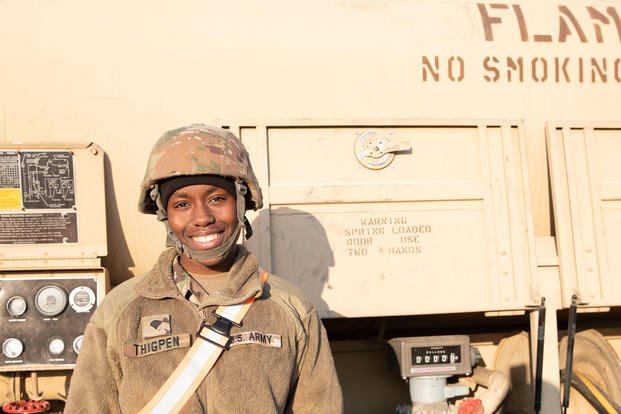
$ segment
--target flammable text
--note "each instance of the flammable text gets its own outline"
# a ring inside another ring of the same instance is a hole
[[[479,79],[491,83],[503,82],[514,83],[532,82],[537,83],[621,83],[621,57],[612,58],[600,57],[547,57],[537,56],[533,57],[513,56],[486,56],[481,59],[477,73]],[[422,56],[422,81],[427,82],[439,81],[463,82],[469,75],[470,71],[467,67],[465,57],[459,56],[442,57],[438,56]]]

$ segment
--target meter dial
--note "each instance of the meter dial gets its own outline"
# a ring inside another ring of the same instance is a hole
[[[14,338],[9,338],[3,342],[2,347],[2,351],[5,356],[9,358],[17,358],[23,353],[24,349],[24,344],[19,339],[12,337]]]
[[[78,313],[82,313],[87,312],[94,306],[96,299],[95,292],[94,294],[93,290],[86,286],[78,286],[71,291],[69,295],[69,303],[71,307]]]
[[[51,355],[57,356],[63,353],[65,349],[65,344],[63,340],[59,338],[54,338],[49,341],[48,346],[48,350]]]
[[[55,316],[61,313],[65,309],[68,300],[66,291],[59,286],[50,284],[42,287],[38,290],[35,296],[35,305],[38,311],[45,316]]]
[[[24,314],[27,309],[27,304],[25,298],[21,296],[13,296],[7,301],[6,308],[10,315],[14,317],[18,317]]]
[[[73,349],[77,355],[78,354],[79,354],[82,342],[83,336],[84,335],[80,335],[74,339],[73,344]]]

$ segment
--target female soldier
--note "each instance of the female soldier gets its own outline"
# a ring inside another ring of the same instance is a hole
[[[342,396],[325,331],[317,312],[301,292],[283,279],[259,270],[256,257],[236,243],[242,229],[252,234],[244,211],[263,207],[261,192],[243,144],[230,131],[203,125],[193,125],[164,133],[152,149],[141,190],[139,211],[156,215],[165,224],[171,249],[164,251],[151,271],[144,276],[131,279],[112,290],[97,309],[87,327],[66,404],[66,413],[133,413],[137,412],[232,413],[342,413]]]

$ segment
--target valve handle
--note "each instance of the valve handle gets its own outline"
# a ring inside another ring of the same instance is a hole
[[[382,158],[385,154],[397,152],[410,151],[412,148],[409,142],[396,142],[386,137],[381,137],[380,139],[373,140],[368,143],[368,147],[364,151],[364,156],[375,158]]]
[[[41,400],[37,401],[31,400],[22,400],[20,401],[6,403],[2,406],[2,410],[6,413],[12,414],[31,413],[44,413],[49,411],[51,407],[50,403],[46,400]]]

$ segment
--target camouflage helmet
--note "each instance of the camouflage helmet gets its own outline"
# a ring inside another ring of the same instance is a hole
[[[141,192],[139,202],[139,212],[156,215],[158,207],[150,195],[151,191],[158,182],[171,177],[197,175],[215,175],[243,181],[247,185],[249,192],[246,198],[246,208],[256,210],[262,207],[262,196],[260,187],[252,169],[248,153],[239,139],[230,131],[216,127],[200,124],[195,124],[166,132],[156,143],[150,153],[144,178],[141,185]]]

